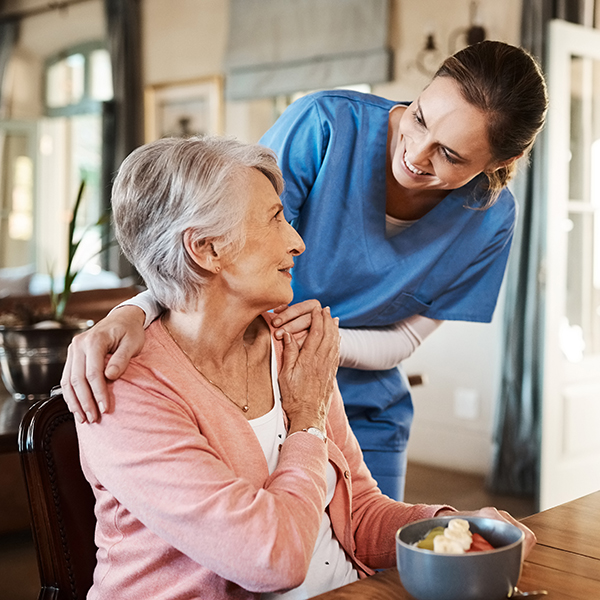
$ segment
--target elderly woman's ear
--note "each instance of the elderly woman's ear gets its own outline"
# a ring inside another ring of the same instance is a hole
[[[188,229],[184,233],[183,239],[185,248],[189,256],[198,266],[207,271],[217,273],[221,271],[221,257],[215,247],[215,243],[209,239],[196,239],[192,229]]]

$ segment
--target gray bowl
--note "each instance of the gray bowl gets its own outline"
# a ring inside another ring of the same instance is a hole
[[[522,547],[524,538],[523,532],[512,524],[488,518],[478,517],[465,517],[457,515],[416,521],[401,528],[396,534],[397,565],[401,582],[405,589],[417,600],[500,600],[505,599],[517,583],[521,572]],[[434,527],[445,526],[452,518],[461,518],[469,521],[471,531],[481,535],[494,546],[494,550],[456,555],[436,553],[411,545],[421,539]]]

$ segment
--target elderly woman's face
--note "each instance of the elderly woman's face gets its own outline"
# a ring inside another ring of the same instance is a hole
[[[240,192],[248,195],[248,210],[244,224],[246,237],[244,246],[223,269],[223,275],[232,292],[243,300],[263,311],[291,301],[293,297],[290,269],[294,266],[294,257],[302,253],[305,247],[301,237],[285,219],[280,199],[268,178],[256,169],[249,169],[244,173]]]

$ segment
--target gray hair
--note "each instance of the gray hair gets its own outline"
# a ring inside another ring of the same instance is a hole
[[[216,238],[224,249],[240,250],[244,242],[242,223],[247,210],[246,194],[240,193],[241,177],[245,169],[256,168],[269,179],[278,194],[283,191],[283,179],[274,154],[270,149],[257,145],[244,144],[232,138],[200,136],[185,139],[177,138],[165,138],[137,148],[122,163],[112,189],[112,203],[116,237],[126,257],[137,269],[157,301],[169,309],[182,310],[194,299],[198,297],[207,280],[207,273],[194,264],[183,244],[184,232],[191,230],[193,242]]]

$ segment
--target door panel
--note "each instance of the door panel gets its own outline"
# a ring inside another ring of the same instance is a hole
[[[548,206],[547,214],[545,327],[540,506],[544,509],[600,489],[600,31],[561,21],[550,23],[547,72],[550,102],[544,152]]]

